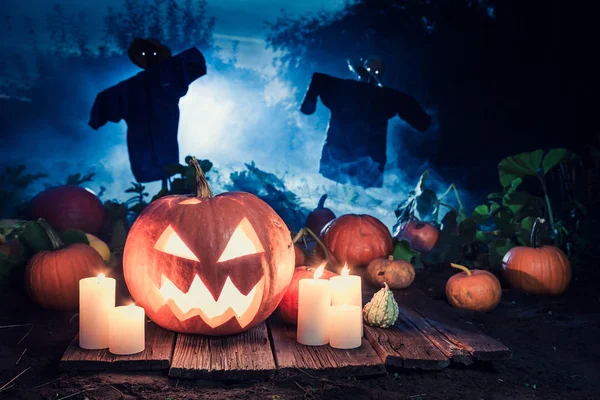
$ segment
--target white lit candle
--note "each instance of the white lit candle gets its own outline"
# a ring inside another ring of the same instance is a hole
[[[106,277],[101,273],[96,277],[84,278],[79,281],[80,296],[79,307],[79,346],[84,349],[103,349],[109,347],[109,325],[110,311],[115,308],[116,287],[116,283],[115,279]]]
[[[331,298],[330,280],[323,279],[319,279],[323,272],[325,264],[322,264],[315,272],[313,278],[301,279],[299,283],[298,306],[297,341],[302,344],[315,346],[329,343],[329,337]]]
[[[135,354],[141,352],[145,349],[145,313],[143,308],[136,306],[132,303],[132,305],[116,307],[111,311],[110,322],[110,330],[109,351],[114,354],[123,355]]]
[[[362,307],[362,300],[361,277],[357,275],[350,275],[347,265],[344,265],[340,276],[335,276],[330,278],[331,284],[332,305],[341,305],[345,304],[350,305],[354,305]]]
[[[330,346],[339,349],[353,349],[361,346],[362,338],[362,307],[355,305],[350,305],[344,304],[331,306],[331,314],[330,321],[331,325],[330,338]]]
[[[340,276],[331,277],[332,303],[333,306],[342,305],[350,305],[359,306],[362,310],[362,294],[361,277],[357,275],[350,275],[347,265],[345,263]],[[363,331],[362,318],[360,327],[362,336]]]

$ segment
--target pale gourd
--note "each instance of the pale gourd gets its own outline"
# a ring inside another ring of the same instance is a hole
[[[384,288],[378,291],[368,303],[363,307],[363,317],[366,323],[371,326],[384,328],[388,328],[396,322],[399,314],[399,308],[392,291],[388,287],[387,283],[384,283]]]

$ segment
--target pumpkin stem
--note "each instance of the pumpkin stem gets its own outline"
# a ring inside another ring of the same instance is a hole
[[[323,194],[320,199],[318,203],[317,209],[323,209],[324,207],[324,203],[328,196],[327,194]]]
[[[472,273],[467,267],[460,265],[452,263],[450,263],[450,266],[454,268],[459,269],[465,272],[467,275],[468,276],[472,275]]]
[[[384,288],[385,290],[389,290],[389,286],[388,286],[387,282],[384,282]]]
[[[43,218],[39,218],[37,221],[46,234],[51,243],[53,250],[57,250],[63,248],[64,244],[59,235],[54,228],[52,228],[50,224]]]
[[[531,247],[536,248],[537,248],[541,247],[540,232],[540,227],[545,223],[544,219],[538,217],[534,222],[530,238],[530,243]]]
[[[210,198],[215,196],[210,188],[203,171],[200,166],[195,156],[190,158],[189,163],[194,169],[195,171],[197,194],[197,198]]]
[[[327,264],[333,266],[331,262],[331,257],[329,257],[329,251],[327,248],[315,233],[305,226],[300,232],[303,230],[315,239],[319,245],[323,250],[325,253],[325,259],[327,260]]]

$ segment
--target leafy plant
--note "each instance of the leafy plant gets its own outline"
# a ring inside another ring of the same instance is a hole
[[[83,175],[81,173],[78,173],[74,174],[69,174],[65,183],[67,185],[74,185],[79,186],[83,184],[84,183],[93,181],[93,176],[94,178],[95,173],[90,173]]]
[[[231,173],[230,177],[233,184],[234,189],[248,192],[256,195],[272,207],[282,218],[287,225],[293,230],[298,230],[303,227],[309,211],[300,206],[300,201],[297,195],[287,189],[283,181],[274,174],[260,170],[253,161],[251,164],[245,164],[249,171],[235,172]]]
[[[19,165],[15,167],[7,166],[5,168],[4,174],[0,174],[0,211],[13,216],[20,213],[16,210],[23,205],[21,205],[26,189],[31,185],[37,181],[48,176],[46,173],[35,173],[33,174],[25,173],[26,165]]]

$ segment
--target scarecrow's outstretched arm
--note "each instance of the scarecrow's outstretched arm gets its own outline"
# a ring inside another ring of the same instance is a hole
[[[125,83],[123,82],[99,93],[96,98],[91,111],[89,123],[89,126],[96,130],[103,126],[108,122],[119,122],[123,117],[123,110],[125,99]]]
[[[321,93],[322,88],[324,83],[328,76],[324,74],[318,72],[313,74],[311,81],[309,85],[302,104],[301,107],[301,112],[307,115],[309,115],[315,112],[318,98]]]
[[[431,116],[425,112],[425,111],[414,98],[406,94],[399,92],[397,100],[398,108],[397,115],[420,132],[425,132],[430,126],[432,122]]]

